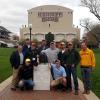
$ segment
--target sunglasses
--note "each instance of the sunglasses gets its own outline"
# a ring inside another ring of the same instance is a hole
[[[68,44],[68,46],[72,46],[72,44]]]

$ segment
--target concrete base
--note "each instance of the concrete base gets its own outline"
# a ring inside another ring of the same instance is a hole
[[[35,82],[34,90],[50,90],[50,70],[48,66],[48,64],[42,64],[40,65],[36,68],[34,68],[34,84]]]

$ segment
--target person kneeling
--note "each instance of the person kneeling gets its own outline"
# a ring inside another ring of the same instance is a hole
[[[18,85],[21,90],[25,90],[24,89],[28,90],[33,89],[33,84],[34,86],[33,79],[33,66],[31,64],[31,60],[30,59],[26,59],[25,61],[25,65],[24,63],[23,67],[20,68],[18,76],[19,76],[19,84]]]
[[[66,74],[65,69],[61,66],[60,61],[61,60],[57,60],[56,59],[55,64],[51,64],[51,67],[53,74],[54,79],[51,81],[51,89],[52,87],[61,86],[60,88],[63,89],[63,87],[66,87]]]

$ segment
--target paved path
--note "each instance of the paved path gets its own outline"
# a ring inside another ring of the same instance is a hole
[[[16,91],[12,91],[10,90],[10,86],[6,87],[0,94],[0,100],[87,100],[85,98],[81,93],[77,96],[72,93],[69,93],[57,91],[53,91],[41,90],[27,91],[22,91],[18,90]]]

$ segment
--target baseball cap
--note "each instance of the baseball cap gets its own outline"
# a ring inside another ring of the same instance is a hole
[[[68,45],[73,45],[72,42],[69,42]]]
[[[25,61],[26,62],[30,62],[31,61],[28,57]]]

